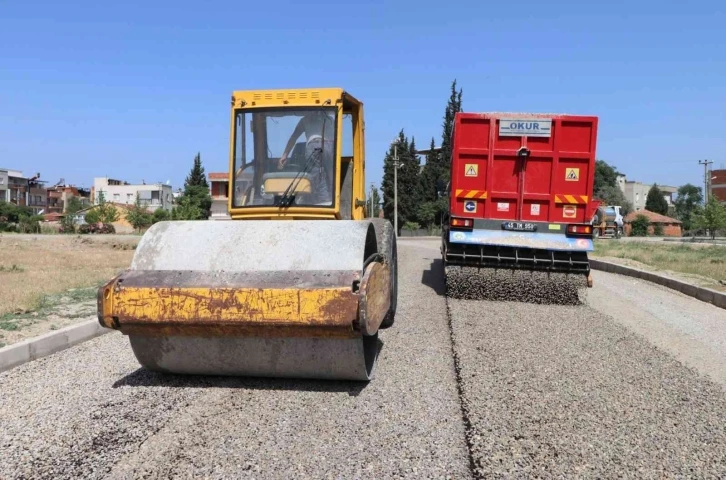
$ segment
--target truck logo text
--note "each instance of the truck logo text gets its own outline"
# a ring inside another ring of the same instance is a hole
[[[517,136],[540,137],[551,137],[551,119],[501,119],[499,123],[499,136]]]

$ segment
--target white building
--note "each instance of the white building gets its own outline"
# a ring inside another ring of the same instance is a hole
[[[131,184],[127,182],[106,177],[98,177],[94,179],[94,186],[92,192],[92,199],[94,204],[98,204],[101,196],[108,202],[131,205],[135,203],[137,195],[140,198],[141,204],[147,207],[152,212],[160,208],[171,211],[173,206],[172,187],[167,184],[158,183],[152,184]]]
[[[228,211],[228,190],[229,180],[228,173],[224,172],[213,172],[208,174],[208,179],[210,186],[210,195],[212,199],[212,203],[209,220],[228,220],[231,218]]]
[[[634,181],[627,181],[626,177],[622,175],[617,178],[618,185],[625,197],[632,205],[634,210],[637,211],[644,209],[646,202],[648,193],[652,187],[652,184],[646,184]],[[673,196],[677,191],[677,187],[662,185],[658,185],[669,207],[673,205]]]

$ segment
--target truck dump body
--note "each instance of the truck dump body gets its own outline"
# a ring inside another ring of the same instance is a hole
[[[593,250],[591,219],[597,203],[592,203],[598,118],[589,116],[533,114],[459,113],[455,118],[452,141],[451,181],[449,188],[449,220],[444,227],[442,248],[447,265],[465,265],[483,267],[502,267],[589,274],[588,252]]]

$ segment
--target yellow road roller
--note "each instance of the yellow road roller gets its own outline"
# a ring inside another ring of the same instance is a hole
[[[393,326],[397,301],[397,249],[395,233],[390,221],[370,217],[366,209],[363,104],[341,88],[234,91],[231,100],[231,118],[228,198],[229,221],[164,221],[151,226],[141,238],[129,268],[102,286],[98,292],[98,318],[101,325],[127,335],[132,349],[141,366],[153,371],[180,374],[302,378],[371,381],[380,349],[379,330]]]

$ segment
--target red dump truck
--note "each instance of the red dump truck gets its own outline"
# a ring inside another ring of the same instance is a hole
[[[588,287],[592,286],[588,253],[593,250],[593,229],[590,222],[600,202],[592,200],[594,181],[598,118],[593,116],[565,115],[558,114],[458,113],[455,117],[452,139],[451,178],[447,188],[450,206],[443,226],[441,252],[445,266],[532,270],[583,274]]]

